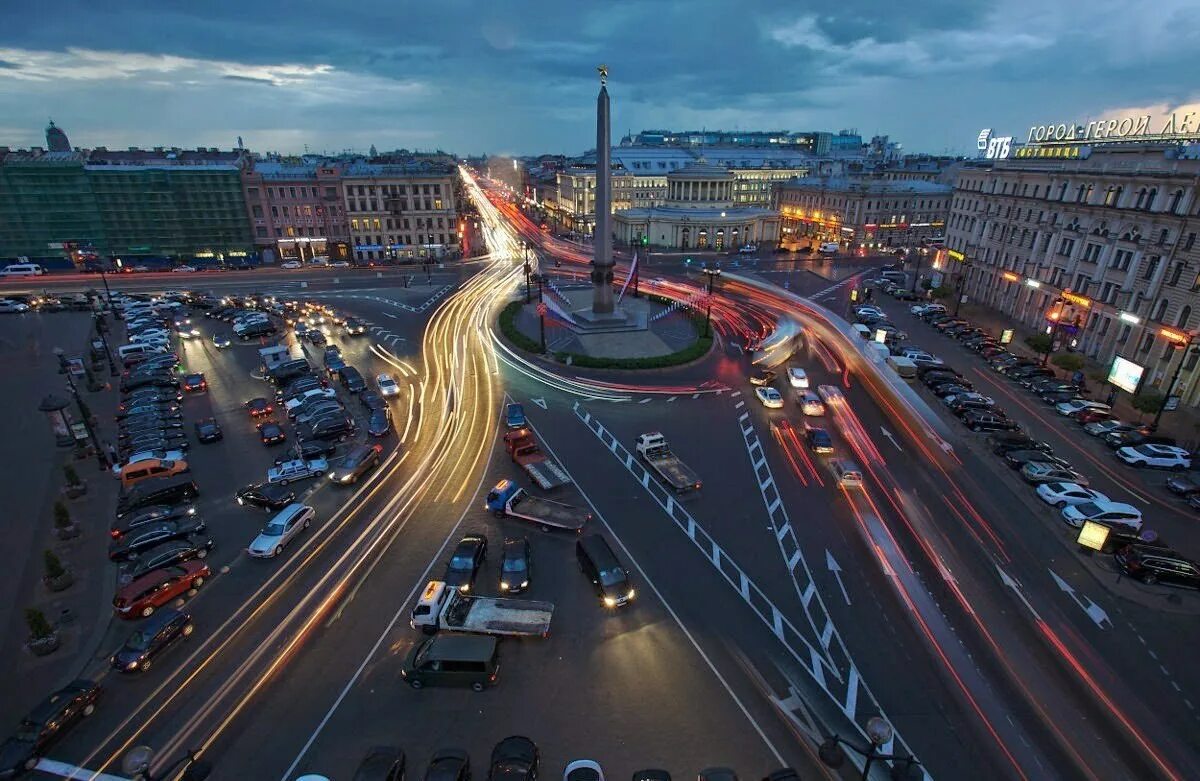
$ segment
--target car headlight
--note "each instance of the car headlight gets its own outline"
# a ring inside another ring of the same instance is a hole
[[[136,670],[140,663],[136,660],[129,662],[126,666],[126,670],[131,671]]]
[[[522,583],[520,585],[521,588],[524,588],[528,586],[528,581],[526,580],[527,581],[522,581]]]
[[[353,477],[350,473],[340,478],[342,483],[347,483],[351,482]]]
[[[459,587],[460,591],[464,593],[469,592],[470,588],[470,584],[464,584]]]
[[[603,601],[607,607],[615,607],[618,601],[613,597],[605,597]]]
[[[635,596],[635,589],[631,588],[630,589],[625,597],[629,600],[632,600]]]
[[[508,584],[508,583],[501,581],[503,582],[500,582],[499,586],[502,591],[506,591],[510,588]]]

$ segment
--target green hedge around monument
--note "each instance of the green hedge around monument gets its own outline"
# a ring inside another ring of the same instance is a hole
[[[711,335],[700,335],[696,342],[679,351],[661,356],[633,358],[613,358],[589,356],[575,353],[559,352],[554,354],[557,361],[564,363],[569,357],[572,366],[584,368],[613,369],[648,369],[672,367],[692,362],[706,355],[712,347],[713,339]],[[500,328],[504,336],[516,346],[530,352],[541,353],[540,342],[528,337],[516,327],[515,319],[525,302],[517,299],[505,306],[499,317]],[[654,296],[650,298],[669,305],[669,300]],[[693,321],[700,319],[693,315]]]

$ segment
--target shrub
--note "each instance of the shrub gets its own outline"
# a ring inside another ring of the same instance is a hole
[[[54,520],[54,524],[56,528],[66,528],[70,526],[72,522],[69,511],[65,504],[61,501],[56,501],[53,508]]]
[[[1038,333],[1027,337],[1024,340],[1025,344],[1036,353],[1041,354],[1046,354],[1052,352],[1052,340],[1049,334]]]
[[[539,341],[529,338],[516,327],[515,319],[523,304],[522,299],[508,303],[500,313],[499,322],[502,334],[519,348],[533,352],[541,352],[541,346]]]
[[[44,564],[45,574],[47,579],[55,579],[60,577],[66,573],[65,568],[60,560],[52,550],[44,550]]]
[[[68,463],[64,465],[63,470],[64,476],[68,485],[73,486],[79,485],[81,481],[79,475],[72,465]]]
[[[951,297],[953,294],[953,290],[950,286],[942,285],[941,286],[935,287],[929,290],[930,295],[934,298],[939,299],[945,299]]]
[[[1162,393],[1155,389],[1151,389],[1134,396],[1131,402],[1134,408],[1143,413],[1156,413],[1165,401]]]
[[[1051,362],[1056,366],[1065,371],[1072,372],[1077,371],[1083,368],[1085,361],[1082,355],[1075,353],[1061,353],[1051,358]]]
[[[49,637],[53,635],[53,628],[48,621],[42,611],[34,608],[28,608],[25,612],[25,619],[31,635],[32,639],[41,639]]]

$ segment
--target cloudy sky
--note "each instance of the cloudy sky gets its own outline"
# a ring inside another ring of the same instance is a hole
[[[1200,102],[1195,52],[1200,51],[1200,3],[1196,0],[1006,0],[999,2],[952,0],[663,1],[567,2],[493,0],[265,2],[258,0],[54,0],[50,14],[13,0],[0,3],[0,146],[41,145],[48,117],[65,128],[75,146],[233,146],[240,134],[251,149],[290,152],[412,148],[474,153],[578,152],[592,147],[596,64],[609,64],[615,136],[645,128],[834,130],[856,127],[863,135],[888,134],[910,151],[969,153],[982,126],[1023,137],[1030,125],[1111,117],[1136,108],[1160,113]]]

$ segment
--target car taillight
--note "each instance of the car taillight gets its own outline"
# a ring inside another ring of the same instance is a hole
[[[119,531],[114,529],[110,531],[110,536],[114,539],[118,539],[121,535]]]

